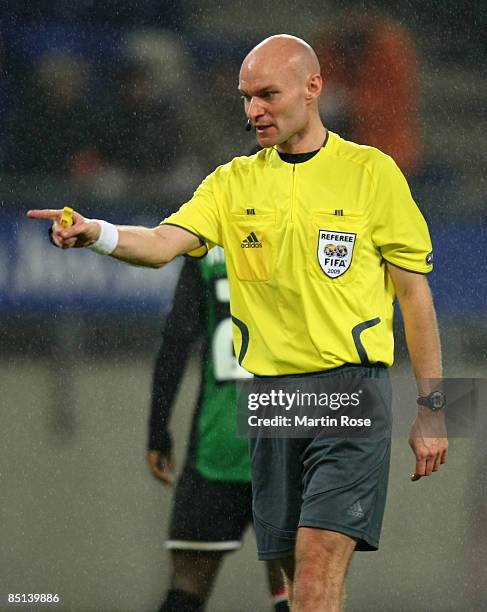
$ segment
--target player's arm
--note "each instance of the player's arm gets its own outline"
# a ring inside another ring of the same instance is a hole
[[[203,322],[206,317],[206,305],[205,288],[198,263],[193,260],[187,260],[182,270],[175,293],[172,310],[168,316],[164,329],[162,342],[157,356],[153,374],[147,460],[152,473],[158,480],[170,485],[173,481],[175,467],[172,451],[172,440],[169,431],[169,422],[176,397],[192,347],[203,331]]]
[[[53,224],[52,229],[52,242],[61,249],[90,247],[103,240],[113,248],[108,248],[106,253],[117,259],[136,265],[148,267],[158,268],[163,266],[179,255],[189,252],[201,246],[201,240],[190,232],[179,227],[171,225],[162,225],[152,228],[129,226],[116,226],[95,220],[87,219],[77,212],[73,212],[73,224],[69,227],[63,226],[60,222],[63,214],[63,210],[44,209],[46,210],[30,210],[27,214],[29,218],[51,220]]]
[[[388,263],[387,267],[393,281],[403,317],[407,346],[418,387],[418,394],[424,396],[438,389],[442,378],[441,352],[438,328],[431,292],[425,275],[407,271]],[[415,475],[420,476],[429,475],[440,467],[446,461],[448,445],[443,411],[434,412],[426,407],[418,407],[418,415],[413,425],[409,442],[416,457]]]

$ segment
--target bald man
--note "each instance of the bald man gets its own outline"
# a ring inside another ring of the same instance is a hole
[[[247,55],[241,67],[239,85],[246,113],[263,151],[220,166],[202,182],[189,202],[155,228],[116,226],[75,213],[72,228],[59,225],[61,210],[29,211],[29,217],[53,220],[52,240],[59,248],[84,247],[132,264],[158,268],[180,255],[203,256],[215,245],[224,246],[228,271],[234,349],[240,364],[255,375],[253,385],[287,385],[287,390],[340,389],[350,398],[340,409],[350,411],[354,390],[368,397],[361,416],[370,411],[381,425],[369,434],[352,437],[349,430],[322,426],[292,437],[258,428],[251,441],[253,504],[259,559],[279,559],[289,582],[294,612],[338,611],[341,607],[345,573],[354,550],[377,550],[387,488],[390,448],[390,393],[387,370],[393,360],[393,301],[397,295],[403,315],[408,347],[418,385],[418,411],[409,440],[416,459],[416,478],[432,475],[446,459],[447,447],[442,409],[440,347],[434,310],[426,276],[432,268],[431,244],[426,223],[411,197],[406,181],[392,159],[375,149],[348,142],[324,128],[317,109],[323,85],[316,54],[304,40],[282,34],[264,40]],[[321,407],[321,417],[330,416],[327,405]]]

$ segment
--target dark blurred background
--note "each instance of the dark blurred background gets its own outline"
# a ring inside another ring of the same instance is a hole
[[[485,74],[487,5],[483,2],[404,2],[270,1],[201,2],[97,0],[23,2],[6,0],[0,5],[0,315],[2,356],[0,482],[3,491],[2,540],[6,546],[0,568],[0,591],[56,588],[65,594],[64,610],[151,610],[165,586],[163,543],[169,500],[151,480],[143,463],[152,363],[181,263],[156,272],[133,268],[87,253],[62,253],[48,244],[47,226],[25,220],[26,209],[69,205],[96,219],[154,225],[191,196],[195,187],[215,166],[253,148],[254,136],[244,131],[245,119],[237,88],[239,64],[247,52],[266,35],[284,32],[303,37],[317,49],[326,83],[321,109],[326,125],[346,138],[379,147],[393,156],[408,178],[414,195],[431,227],[436,267],[430,278],[440,321],[447,375],[484,378],[487,367],[487,222],[485,193],[487,78]],[[480,594],[479,561],[472,570],[468,551],[480,537],[476,521],[485,509],[485,484],[468,485],[473,441],[458,441],[450,472],[430,484],[417,483],[413,500],[392,482],[390,529],[384,533],[390,550],[352,575],[348,607],[352,610],[469,610]],[[244,556],[232,562],[213,599],[213,610],[266,610],[265,591],[250,538]],[[423,544],[430,556],[416,567],[415,551],[423,548],[416,529],[426,515],[434,516],[440,504],[449,535],[434,534]],[[181,419],[173,426],[182,441],[191,406],[192,368],[188,372]],[[412,461],[401,439],[394,463],[405,485]],[[405,561],[387,582],[391,554],[400,535]],[[430,579],[412,594],[410,582],[433,570],[439,555],[442,559],[438,580]],[[403,338],[398,323],[397,375],[408,375]],[[383,571],[382,596],[367,580]],[[234,594],[255,584],[246,604]],[[411,527],[410,540],[398,532],[400,520]]]

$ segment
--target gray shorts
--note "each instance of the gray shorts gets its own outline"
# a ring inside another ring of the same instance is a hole
[[[265,560],[293,556],[298,527],[311,527],[343,533],[357,540],[356,550],[377,550],[386,500],[390,458],[391,395],[387,369],[380,367],[345,366],[336,371],[315,375],[322,377],[332,377],[346,385],[348,376],[377,380],[377,390],[372,391],[372,401],[387,417],[390,423],[377,434],[354,437],[323,435],[308,438],[256,437],[250,440],[253,496],[253,513],[259,559]],[[309,377],[292,377],[303,388]],[[368,389],[375,388],[373,383]]]

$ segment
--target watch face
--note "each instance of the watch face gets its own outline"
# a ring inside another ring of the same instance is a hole
[[[439,391],[438,391],[431,393],[429,397],[430,398],[431,406],[433,409],[438,410],[444,407],[445,403],[445,397],[443,393]]]

